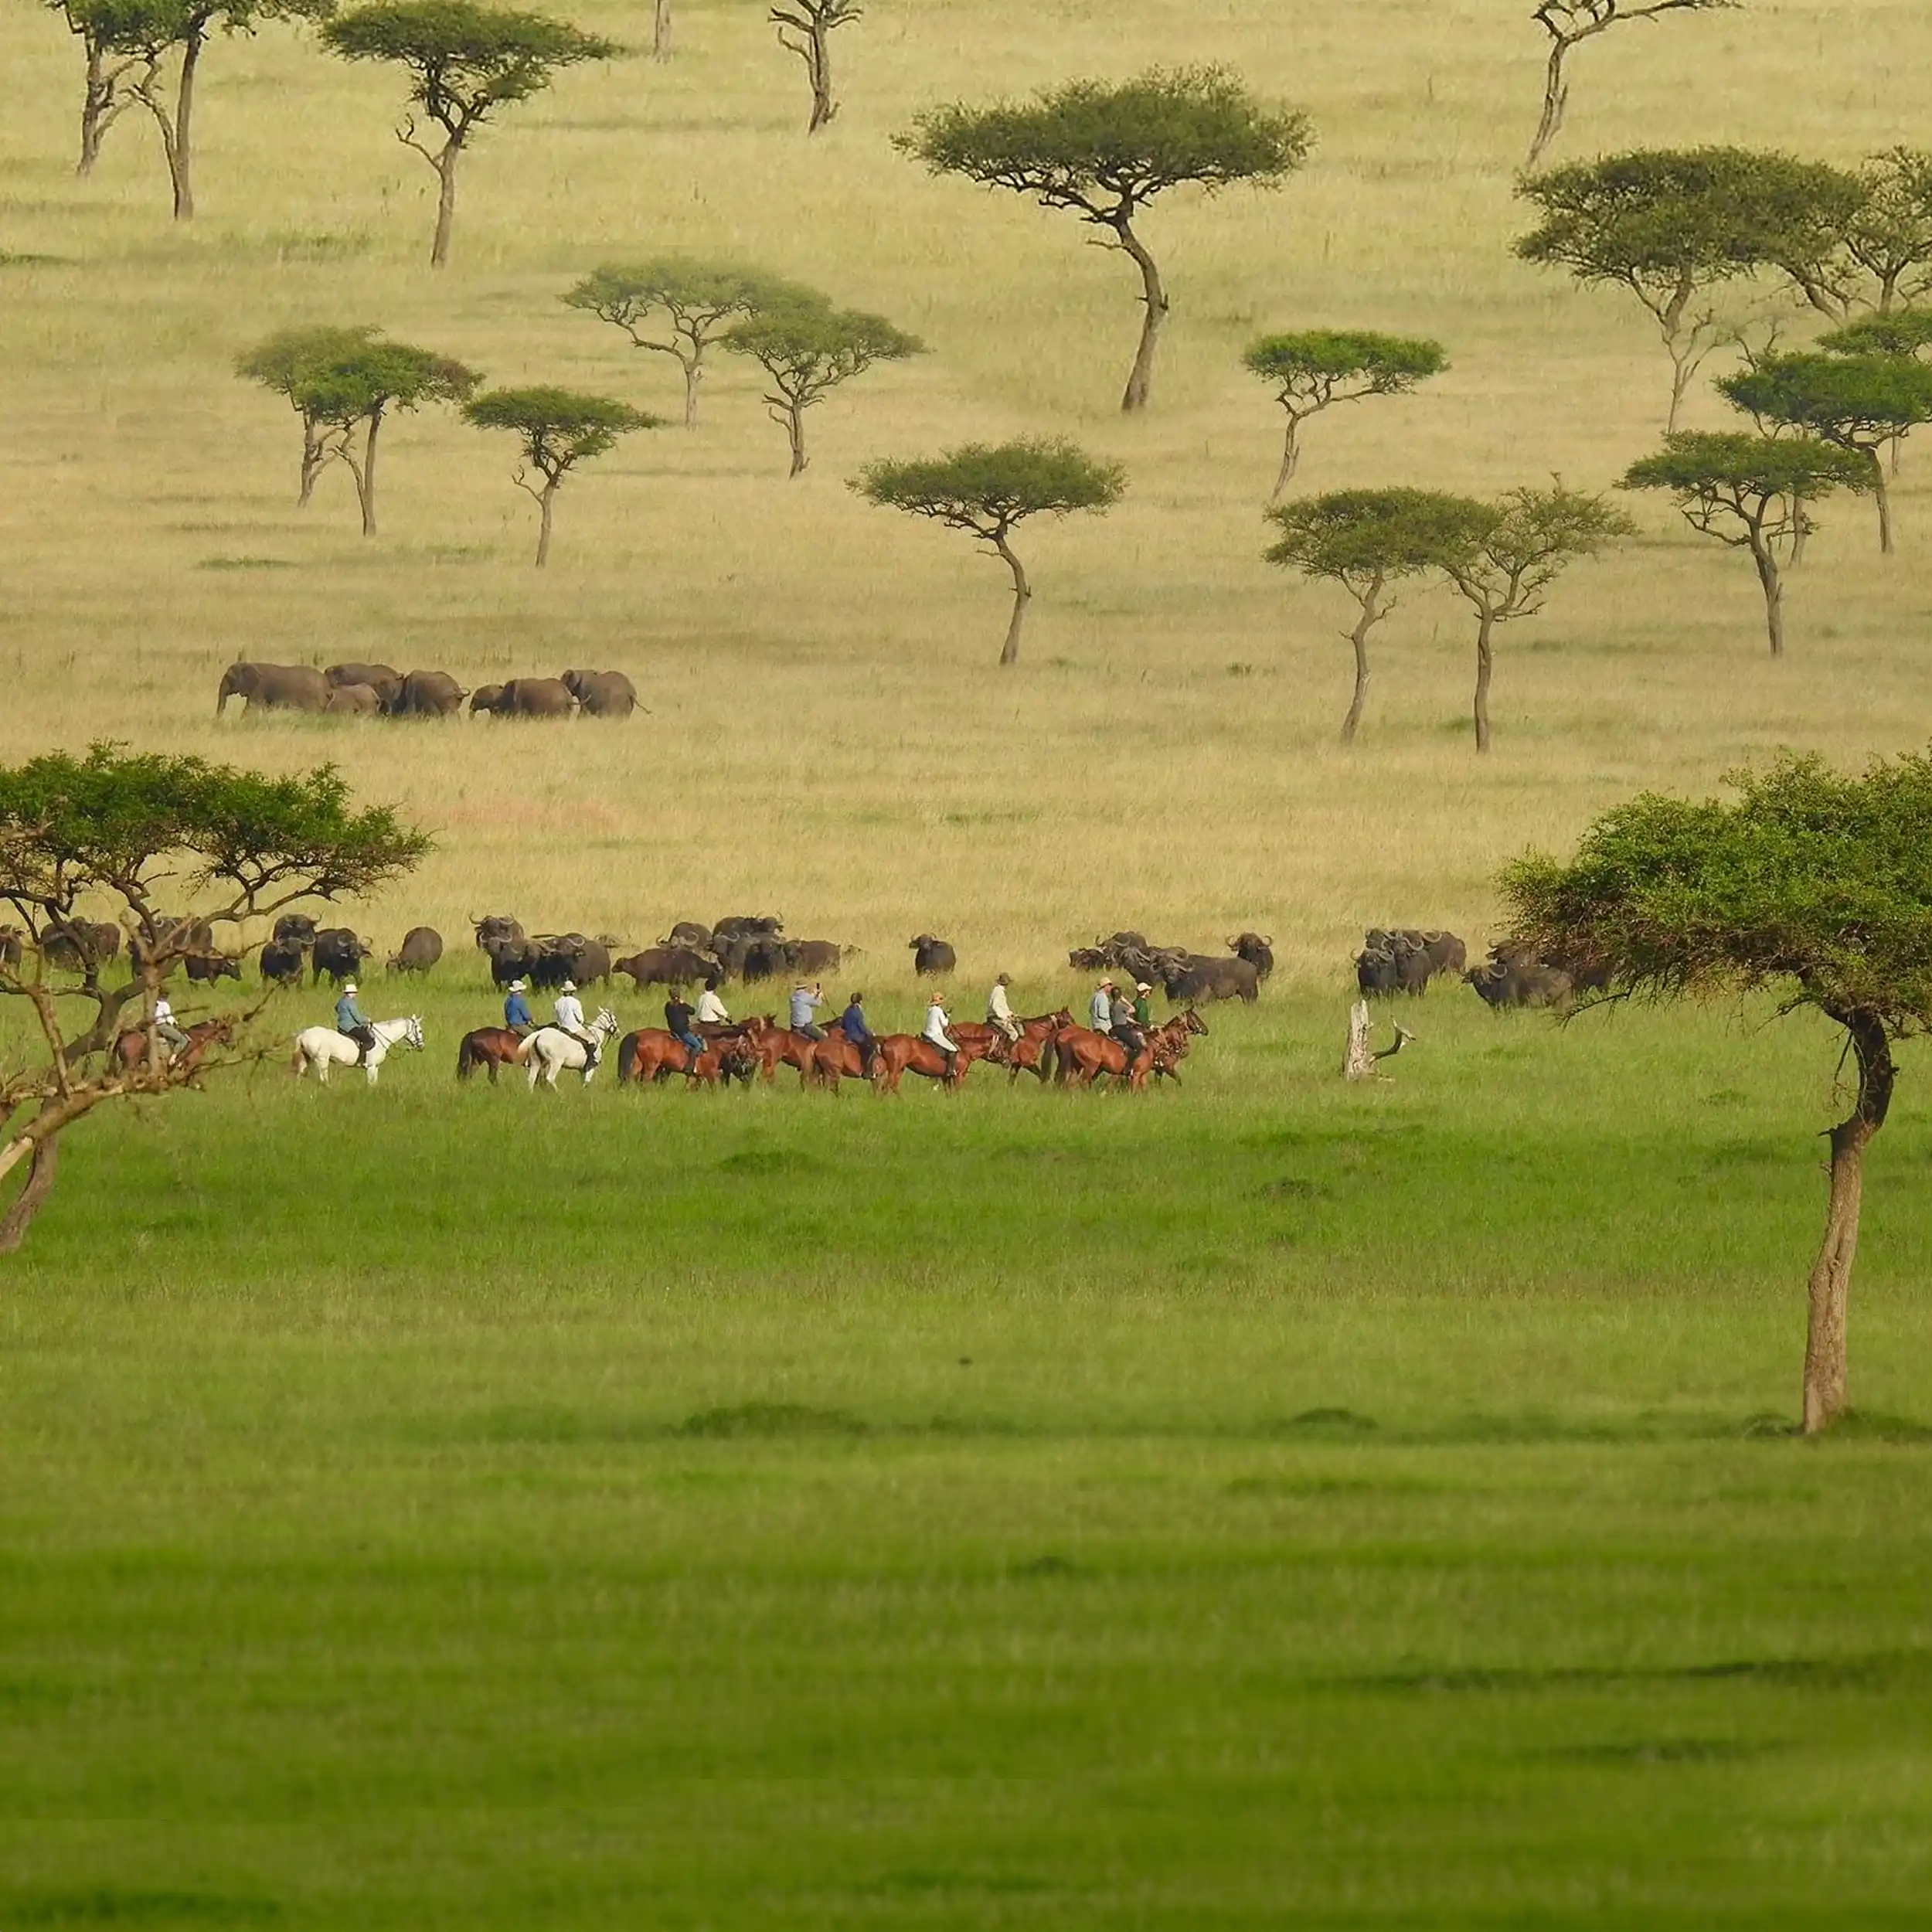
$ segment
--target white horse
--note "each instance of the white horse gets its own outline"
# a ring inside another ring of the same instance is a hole
[[[332,1065],[354,1065],[359,1051],[357,1043],[332,1027],[318,1026],[308,1028],[296,1036],[296,1050],[291,1067],[298,1079],[312,1070],[320,1083],[327,1083]],[[420,1016],[372,1022],[376,1043],[364,1063],[368,1083],[376,1084],[379,1067],[392,1046],[402,1043],[420,1052],[425,1045]]]
[[[534,1031],[524,1042],[517,1056],[527,1065],[529,1087],[534,1091],[540,1080],[554,1090],[560,1071],[581,1070],[586,1086],[594,1077],[595,1068],[590,1064],[590,1056],[580,1039],[552,1026]],[[609,1008],[600,1008],[588,1029],[601,1050],[610,1037],[618,1031],[619,1022]]]

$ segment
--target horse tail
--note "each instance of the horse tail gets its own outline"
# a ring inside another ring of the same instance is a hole
[[[460,1042],[456,1070],[456,1077],[460,1080],[468,1080],[472,1075],[476,1061],[471,1037],[467,1035]]]

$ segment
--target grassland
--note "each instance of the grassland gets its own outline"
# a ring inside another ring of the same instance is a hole
[[[1335,1077],[1345,959],[1362,924],[1454,924],[1479,941],[1498,860],[1645,784],[1698,789],[1784,743],[1859,760],[1932,736],[1923,663],[1930,541],[1921,452],[1901,478],[1902,555],[1882,568],[1862,509],[1833,509],[1791,595],[1792,655],[1764,655],[1748,571],[1637,505],[1640,543],[1580,570],[1504,644],[1495,755],[1468,743],[1468,628],[1432,594],[1384,632],[1369,724],[1352,755],[1332,743],[1347,692],[1340,609],[1259,563],[1258,505],[1277,453],[1265,393],[1236,362],[1264,327],[1349,323],[1438,335],[1453,370],[1413,400],[1325,419],[1310,434],[1303,482],[1605,485],[1653,442],[1666,391],[1647,321],[1509,260],[1539,53],[1524,6],[881,1],[842,41],[839,121],[808,147],[797,68],[755,5],[679,3],[679,53],[578,76],[508,119],[471,158],[453,262],[428,269],[427,172],[389,140],[396,94],[277,28],[213,49],[201,107],[202,216],[171,232],[148,131],[125,121],[98,178],[66,172],[78,62],[52,15],[0,19],[0,760],[104,734],[277,767],[342,763],[361,789],[404,801],[439,838],[436,855],[389,901],[352,910],[377,937],[425,919],[610,928],[641,942],[682,913],[775,906],[794,929],[860,943],[878,1016],[910,1016],[904,940],[922,927],[957,942],[972,983],[1004,966],[1023,1005],[1066,997],[1064,951],[1132,918],[1199,943],[1254,923],[1275,934],[1284,969],[1259,1011],[1217,1016],[1183,1093],[1063,1103],[983,1076],[958,1102],[457,1090],[457,1032],[494,1005],[474,954],[459,954],[420,1002],[432,1051],[373,1090],[291,1089],[278,1067],[138,1114],[91,1121],[0,1291],[0,1926],[990,1927],[1920,1923],[1932,1885],[1926,1055],[1876,1147],[1852,1322],[1859,1421],[1806,1446],[1784,1434],[1835,1051],[1825,1028],[1767,1014],[1494,1022],[1465,994],[1433,995],[1419,1044],[1374,1091]],[[697,435],[636,438],[566,488],[553,567],[535,573],[506,451],[444,418],[393,425],[383,536],[357,536],[345,478],[294,509],[295,435],[287,412],[229,374],[233,354],[270,327],[367,319],[524,381],[556,379],[675,406],[674,374],[555,298],[597,261],[674,248],[739,254],[883,311],[933,352],[819,411],[798,484],[742,371],[721,366]],[[1177,301],[1152,412],[1114,412],[1136,323],[1124,267],[1038,212],[922,180],[886,138],[920,106],[1158,60],[1222,58],[1311,113],[1320,145],[1281,195],[1176,204],[1154,223]],[[1748,9],[1610,36],[1579,62],[1567,151],[1697,138],[1849,158],[1922,138],[1932,26],[1906,4],[1755,0]],[[1028,553],[1039,593],[1018,672],[995,672],[1002,579],[945,536],[862,507],[843,486],[866,457],[1034,430],[1066,431],[1127,465],[1121,509],[1041,534]],[[570,662],[621,666],[653,714],[625,728],[325,730],[309,723],[216,725],[221,665],[235,655],[447,664],[466,681]],[[592,5],[577,17],[636,43],[642,8]],[[320,1017],[312,995],[278,1004],[271,1031]]]

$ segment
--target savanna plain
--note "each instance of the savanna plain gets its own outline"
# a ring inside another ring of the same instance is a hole
[[[56,15],[0,15],[0,760],[105,737],[279,770],[332,760],[438,843],[384,899],[350,910],[386,947],[426,921],[454,942],[426,988],[364,978],[365,1006],[421,1012],[430,1041],[379,1085],[290,1083],[280,1055],[71,1134],[56,1196],[0,1276],[0,1926],[1170,1927],[1923,1925],[1932,1896],[1932,1056],[1902,1053],[1900,1107],[1874,1148],[1852,1319],[1855,1415],[1821,1442],[1791,1434],[1832,1029],[1769,1009],[1495,1015],[1440,985],[1400,1018],[1419,1036],[1372,1087],[1338,1077],[1360,930],[1385,922],[1495,936],[1498,866],[1645,786],[1700,793],[1786,745],[1858,764],[1932,736],[1928,459],[1907,446],[1899,549],[1882,561],[1867,508],[1837,503],[1792,582],[1789,651],[1766,652],[1749,567],[1635,502],[1640,532],[1501,641],[1494,750],[1469,743],[1470,624],[1440,592],[1410,596],[1378,636],[1376,682],[1358,743],[1335,743],[1348,695],[1345,599],[1269,569],[1259,512],[1279,454],[1268,393],[1239,366],[1267,328],[1354,325],[1434,336],[1451,370],[1413,396],[1335,411],[1306,437],[1301,488],[1604,487],[1653,447],[1668,372],[1647,318],[1512,260],[1512,192],[1541,87],[1526,5],[881,1],[835,44],[842,108],[809,141],[799,68],[757,5],[679,0],[675,54],[566,74],[478,139],[454,252],[428,267],[428,172],[392,139],[400,91],[293,30],[216,39],[200,103],[199,215],[168,220],[152,130],[131,114],[89,182],[70,173],[80,57]],[[917,1017],[906,945],[922,929],[958,946],[962,1015],[1009,969],[1040,1011],[1082,992],[1067,947],[1138,925],[1209,949],[1253,926],[1281,962],[1257,1007],[1213,1009],[1184,1084],[1144,1100],[1055,1095],[981,1068],[964,1094],[534,1096],[451,1080],[455,1041],[496,1005],[466,915],[641,944],[682,917],[768,910],[862,949],[874,1019]],[[492,380],[566,383],[675,417],[675,369],[556,298],[597,264],[676,250],[740,258],[891,317],[929,352],[844,388],[811,423],[812,463],[788,481],[782,438],[743,366],[719,359],[702,421],[629,437],[565,488],[547,569],[505,445],[435,411],[397,419],[384,458],[383,534],[359,536],[339,469],[298,513],[292,416],[231,372],[270,329],[372,321]],[[1149,221],[1175,298],[1152,406],[1115,411],[1138,313],[1124,265],[1060,216],[934,179],[889,137],[920,107],[1213,60],[1310,114],[1310,165],[1278,193],[1171,197]],[[1699,140],[1819,156],[1924,142],[1932,24],[1918,5],[1760,1],[1617,32],[1580,58],[1561,157]],[[845,480],[867,459],[1044,432],[1124,466],[1128,492],[1107,515],[1029,533],[1037,595],[1019,665],[996,668],[1004,577],[951,535],[862,503]],[[221,668],[365,658],[512,673],[625,668],[648,715],[551,727],[236,719],[216,723]],[[326,1018],[326,997],[279,995],[265,1036]],[[573,11],[641,49],[649,10]]]

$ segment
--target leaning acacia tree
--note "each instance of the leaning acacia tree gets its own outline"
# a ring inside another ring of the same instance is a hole
[[[1805,353],[1762,357],[1752,366],[1721,379],[1717,387],[1764,427],[1811,435],[1862,457],[1868,466],[1869,483],[1877,504],[1881,553],[1889,556],[1894,549],[1889,493],[1882,451],[1887,444],[1896,444],[1913,428],[1932,421],[1932,366],[1911,358],[1887,355],[1844,355]]]
[[[1842,488],[1860,492],[1871,487],[1870,465],[1862,456],[1808,436],[1680,432],[1668,437],[1663,450],[1631,467],[1620,488],[1668,492],[1692,529],[1751,555],[1763,592],[1770,654],[1781,656],[1784,643],[1782,565],[1792,560],[1800,540],[1813,526],[1806,506]]]
[[[1932,292],[1932,153],[1900,146],[1869,157],[1856,171],[1812,165],[1821,182],[1815,201],[1794,198],[1780,233],[1774,259],[1803,300],[1822,315],[1841,323],[1864,311],[1885,315]]]
[[[473,134],[502,107],[528,98],[546,88],[557,70],[579,63],[612,58],[623,51],[617,43],[544,15],[502,10],[464,0],[380,0],[332,19],[322,31],[326,45],[345,60],[380,61],[402,67],[410,77],[410,100],[440,134],[420,139],[417,111],[411,111],[396,132],[398,141],[423,158],[438,176],[438,206],[430,262],[439,267],[447,260],[456,206],[457,164]]]
[[[366,895],[413,868],[430,844],[385,806],[354,809],[341,776],[328,767],[298,777],[271,777],[182,757],[131,753],[104,743],[83,757],[53,753],[0,773],[0,896],[26,929],[19,957],[0,954],[0,1000],[19,1001],[31,1015],[33,1046],[0,1063],[0,1178],[27,1162],[26,1184],[0,1216],[0,1253],[15,1250],[54,1184],[63,1132],[106,1101],[175,1090],[202,1071],[250,1056],[230,1021],[208,1029],[191,1055],[171,1060],[161,1051],[154,1032],[153,1006],[164,981],[189,955],[208,951],[210,933],[304,902]],[[83,927],[98,910],[111,910],[129,940],[132,977],[114,985]],[[50,948],[77,959],[79,974],[56,976],[47,958]],[[138,1044],[124,1060],[119,1045],[131,1032]],[[172,917],[160,907],[186,903],[187,914]]]
[[[1343,744],[1353,743],[1363,714],[1370,679],[1368,648],[1371,631],[1396,607],[1389,586],[1440,567],[1463,522],[1437,493],[1406,488],[1346,490],[1269,509],[1266,515],[1279,534],[1264,554],[1270,563],[1340,585],[1357,601],[1359,620],[1346,634],[1354,655],[1352,696],[1339,734]]]
[[[768,13],[781,45],[800,59],[806,70],[812,99],[808,132],[814,134],[830,123],[838,111],[832,78],[829,42],[832,32],[863,17],[857,0],[774,0]]]
[[[1244,367],[1274,386],[1287,421],[1283,459],[1269,500],[1277,500],[1296,474],[1300,458],[1299,433],[1303,423],[1335,404],[1369,397],[1407,393],[1448,366],[1440,344],[1425,338],[1407,338],[1367,332],[1317,331],[1266,335],[1253,341],[1243,355]]]
[[[311,325],[276,332],[238,358],[235,366],[237,376],[259,383],[289,403],[302,427],[302,445],[297,507],[307,506],[321,471],[340,454],[307,382],[311,371],[365,349],[381,332],[372,325]]]
[[[1023,623],[1033,594],[1027,573],[1009,540],[1016,524],[1043,514],[1061,517],[1077,511],[1104,512],[1120,500],[1126,483],[1120,466],[1094,458],[1069,440],[1023,439],[996,446],[968,444],[934,458],[876,461],[866,466],[852,486],[870,502],[909,512],[975,536],[1009,567],[1014,586],[1014,604],[999,665],[1009,667],[1019,657]]]
[[[1525,165],[1533,169],[1563,127],[1569,101],[1568,61],[1577,47],[1624,22],[1656,19],[1675,12],[1713,10],[1740,4],[1742,0],[1540,0],[1532,16],[1549,36],[1550,43],[1542,115]]]
[[[1141,273],[1145,311],[1141,336],[1121,406],[1128,413],[1144,408],[1148,399],[1155,349],[1170,303],[1157,264],[1135,226],[1144,211],[1160,196],[1187,184],[1212,194],[1236,183],[1276,187],[1306,159],[1312,141],[1304,115],[1261,103],[1226,70],[1213,66],[1152,71],[1121,85],[1080,80],[1041,94],[1029,103],[1002,102],[983,107],[956,103],[923,114],[894,144],[931,170],[1026,196],[1045,207],[1065,209],[1111,237],[1102,244],[1127,253]]]
[[[84,77],[79,124],[77,175],[84,177],[92,174],[108,131],[137,98],[132,88],[141,63],[141,55],[128,46],[122,24],[130,12],[124,0],[45,0],[50,9],[60,14],[80,44],[84,60]]]
[[[1516,935],[1543,957],[1587,961],[1608,975],[1612,994],[1662,1001],[1773,992],[1784,1012],[1815,1011],[1842,1029],[1856,1078],[1849,1114],[1831,1129],[1827,1230],[1811,1277],[1801,1414],[1808,1434],[1826,1429],[1846,1412],[1847,1302],[1859,1228],[1865,1152],[1886,1120],[1895,1086],[1895,1043],[1932,1027],[1932,756],[1876,761],[1860,777],[1839,775],[1816,758],[1787,756],[1766,771],[1733,775],[1733,800],[1692,801],[1647,794],[1604,816],[1587,833],[1569,862],[1532,854],[1515,864],[1502,880]]]
[[[594,315],[624,332],[635,347],[669,355],[678,362],[685,379],[684,423],[688,430],[696,427],[706,350],[730,326],[766,308],[811,298],[803,291],[775,277],[731,264],[675,256],[657,258],[639,264],[601,267],[561,297],[566,304]]]
[[[552,386],[497,389],[473,398],[463,406],[466,419],[478,427],[509,430],[519,438],[521,458],[512,479],[539,507],[539,534],[535,561],[539,568],[547,564],[551,543],[554,498],[567,475],[580,463],[608,451],[624,433],[662,426],[662,420],[616,400]]]
[[[1494,633],[1498,626],[1541,611],[1551,588],[1570,563],[1634,532],[1631,520],[1602,498],[1569,490],[1558,481],[1546,489],[1519,488],[1495,503],[1444,495],[1435,500],[1440,543],[1438,566],[1477,617],[1477,670],[1472,709],[1477,750],[1486,753],[1492,742],[1489,699],[1493,671]]]
[[[790,450],[790,476],[796,478],[809,463],[804,435],[804,414],[833,389],[880,362],[905,359],[923,352],[924,344],[883,318],[862,311],[836,309],[822,297],[800,290],[774,306],[760,308],[729,328],[723,339],[727,350],[757,362],[770,385],[764,397],[770,418],[787,432]]]
[[[1515,253],[1529,262],[1564,268],[1584,286],[1619,286],[1631,292],[1655,321],[1674,372],[1665,433],[1674,432],[1689,384],[1713,348],[1736,335],[1737,322],[1719,308],[1718,291],[1764,266],[1814,246],[1798,238],[1835,233],[1855,205],[1856,186],[1840,171],[1780,155],[1723,146],[1693,149],[1635,151],[1520,179],[1516,191],[1541,213],[1540,224],[1515,243]]]

